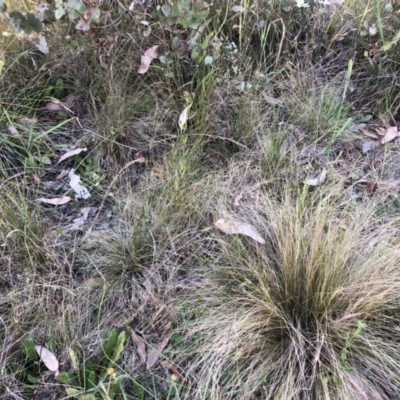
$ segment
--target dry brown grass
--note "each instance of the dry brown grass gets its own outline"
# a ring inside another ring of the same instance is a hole
[[[353,130],[337,134],[350,117],[356,123],[368,114],[373,117],[367,128],[397,124],[399,99],[396,49],[368,60],[363,55],[374,39],[358,35],[364,21],[377,24],[376,4],[349,0],[341,7],[284,10],[281,1],[241,2],[247,11],[235,14],[231,2],[216,2],[201,36],[217,34],[224,43],[236,43],[239,53],[226,52],[211,66],[194,64],[188,49],[175,53],[169,43],[177,35],[184,47],[193,31],[154,24],[150,38],[142,35],[143,26],[135,13],[109,13],[107,18],[110,36],[118,34],[117,43],[104,47],[79,34],[80,50],[67,50],[64,37],[75,32],[60,22],[45,32],[51,51],[45,56],[35,48],[36,37],[1,36],[0,58],[6,61],[0,81],[0,170],[0,287],[0,397],[7,399],[61,399],[66,391],[36,358],[34,372],[40,380],[34,396],[24,390],[31,383],[23,373],[27,368],[23,339],[53,348],[64,372],[74,371],[69,349],[77,351],[81,368],[85,359],[96,363],[102,357],[102,344],[113,327],[140,335],[149,350],[172,333],[178,333],[159,357],[177,365],[187,380],[171,381],[172,371],[159,362],[148,372],[129,338],[115,368],[118,376],[128,374],[121,384],[127,398],[150,399],[383,399],[399,397],[399,273],[395,263],[399,255],[397,204],[398,152],[396,141],[382,147],[376,139],[374,151],[364,155],[352,141],[355,134],[361,142],[367,139]],[[68,185],[57,191],[47,190],[43,182],[54,180],[63,168],[79,168],[93,196],[85,202],[76,200],[58,208],[37,203],[37,198],[67,195]],[[217,219],[230,217],[253,224],[267,241],[263,246],[244,237],[224,235],[212,226]],[[155,60],[146,75],[136,74],[142,52],[156,43],[169,61],[167,65]],[[52,96],[71,103],[72,114],[49,113],[42,108]],[[187,127],[180,131],[177,120],[185,105],[184,90],[195,94]],[[79,229],[71,228],[82,207],[101,207]],[[89,148],[81,157],[55,164],[68,146]],[[324,169],[328,172],[324,184],[306,189],[303,181]],[[392,15],[381,14],[386,39],[394,33]],[[42,133],[69,117],[76,119],[50,133]],[[345,81],[349,59],[355,59],[350,82]],[[49,155],[52,166],[37,161],[33,156]],[[39,119],[28,128],[22,124],[23,117]],[[145,164],[131,164],[137,153],[145,158]],[[90,176],[92,172],[105,178],[100,183]],[[12,7],[25,7],[20,2],[12,2]],[[6,125],[14,123],[17,134]],[[150,12],[147,4],[139,13]],[[343,95],[347,82],[351,90]],[[238,206],[233,203],[242,192]]]
[[[192,307],[202,307],[205,316],[190,324],[194,342],[190,368],[196,378],[196,398],[269,398],[286,399],[335,398],[346,399],[353,398],[378,399],[393,398],[399,395],[398,329],[397,325],[400,277],[397,266],[399,251],[396,236],[397,223],[383,226],[374,219],[372,207],[358,208],[350,204],[338,206],[328,198],[313,204],[302,196],[294,198],[285,193],[280,201],[271,192],[247,193],[236,210],[229,205],[231,199],[222,196],[213,213],[215,219],[228,216],[253,224],[266,240],[266,245],[256,244],[245,238],[223,236],[215,232],[220,251],[205,252],[200,275],[205,277],[195,284]],[[367,326],[353,337],[354,333],[361,322]]]

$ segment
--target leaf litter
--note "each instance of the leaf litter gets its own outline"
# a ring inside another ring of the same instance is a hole
[[[155,45],[146,50],[144,54],[141,58],[141,64],[137,72],[140,74],[143,74],[147,72],[153,59],[158,56],[157,55],[157,50],[159,46],[160,45]]]
[[[77,155],[84,151],[85,153],[87,150],[87,148],[79,148],[72,150],[68,151],[60,157],[60,158],[57,163],[58,164],[67,159],[75,155]]]
[[[59,367],[59,363],[56,357],[51,351],[44,347],[39,345],[34,345],[35,349],[41,360],[50,371],[58,373]]]
[[[70,180],[69,184],[74,191],[75,193],[75,198],[76,200],[80,198],[86,199],[90,197],[91,197],[89,190],[84,186],[80,184],[80,176],[76,174],[74,169],[71,169],[68,175],[69,176]]]
[[[40,202],[53,205],[62,205],[67,203],[72,200],[72,198],[68,196],[65,196],[61,198],[48,198],[50,199],[42,198],[38,199]]]
[[[132,340],[136,346],[137,347],[138,353],[140,360],[144,363],[146,363],[147,356],[145,347],[145,343],[143,339],[139,336],[132,330],[131,329],[131,334]]]
[[[388,128],[382,140],[381,139],[381,144],[385,144],[393,140],[397,137],[399,136],[397,126],[393,126]]]
[[[167,345],[169,341],[171,335],[167,335],[156,347],[154,347],[148,356],[146,366],[147,370],[151,369],[157,361],[162,352]]]
[[[261,244],[265,244],[265,241],[252,225],[231,219],[218,219],[214,224],[214,226],[223,232],[227,234],[241,234],[249,237]]]

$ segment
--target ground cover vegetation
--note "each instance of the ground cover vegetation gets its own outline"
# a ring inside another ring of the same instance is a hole
[[[395,0],[216,0],[213,4],[196,0],[46,1],[0,0],[0,399],[168,399],[241,400],[400,399],[400,222],[399,218],[400,4]]]

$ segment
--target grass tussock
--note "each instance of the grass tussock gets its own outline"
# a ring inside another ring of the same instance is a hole
[[[382,140],[388,128],[398,126],[399,113],[397,20],[400,7],[393,2],[347,0],[326,6],[315,0],[306,1],[303,8],[298,1],[216,2],[198,13],[199,25],[194,27],[194,2],[178,0],[184,14],[166,19],[172,2],[98,2],[100,16],[90,21],[91,30],[81,30],[66,16],[54,22],[46,21],[42,33],[50,50],[46,53],[38,48],[39,35],[14,34],[0,14],[0,287],[0,396],[9,399],[162,400],[243,400],[400,399],[399,317],[400,289],[398,226],[399,139]],[[246,236],[222,233],[214,222],[222,219],[250,224],[266,242],[258,243]],[[41,361],[33,346],[45,346],[58,360],[61,379]],[[68,174],[72,168],[91,195],[77,199]],[[5,0],[9,9],[37,12],[33,2]],[[159,46],[146,72],[138,73],[146,50]],[[109,338],[125,338],[124,343],[105,346]],[[393,40],[391,49],[383,46]]]
[[[375,223],[370,212],[347,207],[336,207],[329,201],[305,207],[299,199],[294,201],[287,193],[280,202],[266,193],[257,198],[258,207],[254,207],[254,198],[245,202],[237,213],[228,210],[226,205],[218,209],[218,215],[224,212],[254,225],[266,240],[264,246],[244,239],[216,235],[220,251],[206,253],[201,273],[206,276],[196,286],[193,302],[204,309],[204,317],[192,323],[190,332],[193,336],[195,357],[190,361],[191,369],[196,372],[196,398],[348,399],[352,398],[379,399],[394,398],[399,395],[398,318],[400,277],[397,266],[398,251],[395,241],[395,230]]]

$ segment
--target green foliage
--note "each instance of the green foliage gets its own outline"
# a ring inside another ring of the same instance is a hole
[[[28,35],[34,32],[39,34],[42,30],[42,25],[40,20],[33,14],[29,12],[25,15],[18,11],[12,11],[9,13],[7,13],[7,8],[6,4],[2,1],[0,1],[0,12],[5,15],[4,21],[13,28],[15,33],[23,32]]]
[[[353,367],[349,366],[346,361],[347,359],[347,355],[352,342],[356,336],[360,334],[362,330],[366,327],[366,324],[360,320],[358,320],[357,323],[357,328],[352,333],[348,332],[346,338],[345,344],[341,352],[339,359],[340,364],[344,370],[349,372],[353,371]]]
[[[170,4],[167,3],[161,6],[157,6],[156,10],[152,14],[153,18],[164,26],[168,26],[176,24],[181,24],[184,28],[189,27],[196,30],[206,19],[209,11],[209,4],[203,1],[177,0]]]
[[[126,339],[126,334],[124,330],[118,335],[116,330],[112,329],[106,341],[103,346],[103,356],[99,363],[95,364],[90,360],[86,361],[80,369],[77,355],[71,348],[69,354],[74,371],[70,372],[62,372],[57,376],[57,380],[62,383],[71,387],[66,388],[67,394],[81,400],[109,399],[113,399],[117,393],[121,392],[120,381],[126,377],[123,375],[117,377],[112,367],[118,359],[124,348],[124,344]]]
[[[22,363],[19,366],[17,370],[13,371],[16,377],[23,387],[23,399],[31,399],[36,391],[40,384],[40,376],[39,363],[37,363],[38,357],[37,353],[31,341],[25,339],[22,343],[22,350],[24,358]]]
[[[382,46],[381,49],[381,50],[385,52],[389,51],[392,47],[393,46],[397,44],[400,40],[400,31],[398,31],[394,37],[389,41]]]

